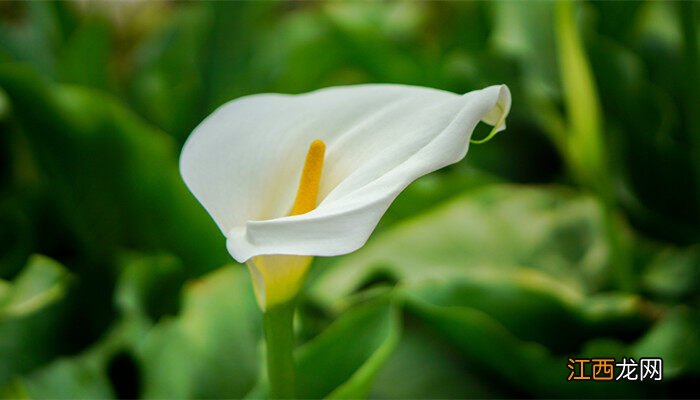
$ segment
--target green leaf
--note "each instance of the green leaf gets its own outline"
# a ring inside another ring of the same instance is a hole
[[[466,191],[498,182],[497,178],[473,169],[457,170],[445,173],[439,172],[429,174],[420,178],[407,187],[396,199],[382,218],[378,227],[379,231],[403,219],[410,218],[437,207],[447,200],[454,198]]]
[[[321,273],[311,290],[310,297],[331,308],[342,308],[357,291],[398,283],[401,290],[427,304],[440,307],[466,308],[483,313],[518,340],[539,344],[556,354],[573,354],[592,337],[629,338],[642,333],[656,317],[656,309],[636,295],[620,293],[592,294],[604,285],[609,266],[608,246],[604,239],[602,208],[595,200],[559,189],[538,189],[500,185],[476,189],[428,213],[388,228],[366,246]]]
[[[28,265],[5,291],[5,296],[1,296],[0,307],[0,320],[5,320],[31,314],[60,299],[64,296],[71,275],[59,264],[48,258],[40,256],[34,256],[29,261]]]
[[[501,324],[511,333],[520,339],[544,344],[553,353],[563,354],[575,352],[588,338],[600,336],[613,337],[627,337],[643,332],[656,318],[655,310],[638,296],[624,293],[609,293],[587,296],[561,284],[550,277],[535,270],[522,268],[508,273],[477,274],[473,276],[455,278],[448,282],[430,283],[404,288],[407,293],[430,304],[445,307],[467,307],[482,311]],[[564,331],[571,332],[565,336],[560,334]]]
[[[576,307],[582,300],[581,294],[534,270],[519,269],[511,272],[479,275],[469,278],[456,279],[440,284],[429,283],[408,289],[412,296],[430,304],[446,307],[469,307],[483,312],[503,324],[507,330],[520,339],[542,343],[553,351],[572,350],[588,333]],[[570,330],[572,334],[565,336],[560,335],[563,330]]]
[[[58,58],[57,73],[60,82],[88,86],[101,89],[107,89],[109,85],[108,67],[106,68],[110,61],[111,42],[110,29],[107,21],[97,18],[83,22],[70,36],[62,47]]]
[[[496,371],[508,381],[519,387],[531,388],[543,384],[546,379],[557,378],[552,367],[554,363],[547,349],[543,346],[530,343],[521,342],[495,321],[486,314],[468,307],[442,307],[430,305],[408,297],[407,308],[425,321],[446,338],[458,346],[460,350],[472,361],[482,363],[483,367]],[[542,375],[537,374],[530,368],[520,369],[528,364],[542,368]],[[537,378],[544,380],[537,382]]]
[[[187,190],[178,173],[176,147],[169,137],[145,124],[110,97],[98,92],[72,87],[49,85],[27,69],[6,64],[0,70],[0,85],[6,92],[12,104],[13,116],[22,127],[49,182],[50,194],[58,209],[58,224],[69,224],[60,228],[61,236],[67,231],[77,236],[82,250],[88,254],[99,255],[121,246],[144,250],[167,250],[181,258],[192,274],[202,273],[229,261],[218,231],[213,222]]]
[[[643,271],[642,284],[644,289],[654,295],[667,300],[680,300],[698,293],[700,286],[700,247],[693,246],[685,249],[669,248],[659,249],[653,258]]]
[[[137,357],[142,367],[144,389],[143,398],[198,398],[209,397],[240,398],[250,391],[258,375],[258,357],[255,345],[261,337],[260,317],[247,270],[237,265],[223,268],[187,285],[184,294],[184,304],[182,312],[177,318],[162,319],[136,347]]]
[[[577,195],[558,188],[532,188],[502,185],[496,185],[470,191],[452,201],[429,212],[395,225],[374,237],[365,247],[344,258],[324,272],[310,289],[310,296],[325,304],[335,304],[355,291],[377,282],[414,284],[431,280],[446,281],[458,277],[514,272],[521,267],[528,267],[548,275],[570,291],[584,293],[606,284],[609,248],[604,239],[603,214],[600,205],[593,198]]]
[[[557,2],[555,9],[555,21],[559,67],[568,119],[569,131],[567,139],[566,157],[572,171],[581,183],[601,192],[604,197],[609,195],[607,186],[608,168],[603,138],[601,109],[596,85],[574,17],[575,2]]]
[[[388,295],[381,297],[352,309],[345,313],[324,332],[298,350],[297,357],[297,395],[301,398],[362,398],[367,397],[376,374],[399,342],[401,327],[399,312]]]
[[[55,356],[61,349],[61,337],[56,334],[56,327],[62,316],[62,302],[71,281],[71,276],[66,269],[54,261],[42,256],[32,256],[23,270],[13,282],[0,281],[0,388],[12,377],[34,368]]]
[[[124,382],[123,365],[117,365],[123,356],[131,357],[127,349],[142,338],[145,331],[144,326],[134,319],[121,321],[112,327],[107,334],[89,348],[77,355],[59,358],[40,366],[20,376],[17,376],[4,387],[0,387],[0,395],[9,398],[57,398],[66,399],[83,398],[87,399],[98,398],[135,397],[136,393],[119,391],[134,382]],[[128,365],[126,373],[137,381],[139,377],[133,378],[139,372],[133,365]],[[131,387],[127,390],[135,390]]]
[[[176,259],[170,255],[152,256],[146,256],[134,254],[125,254],[121,259],[122,269],[115,292],[115,303],[123,317],[155,321],[168,314],[172,315],[176,313],[179,307],[179,293],[184,282],[184,270],[182,264]]]
[[[663,358],[664,362],[664,378],[674,378],[684,374],[693,375],[700,375],[700,316],[696,310],[690,310],[684,307],[677,307],[668,311],[664,317],[639,340],[629,347],[628,354],[638,359],[642,357]]]
[[[50,364],[26,379],[18,379],[3,389],[0,395],[6,398],[28,398],[39,399],[43,398],[64,399],[109,399],[115,397],[108,378],[100,366],[88,358],[69,358],[59,360]]]
[[[155,296],[160,296],[161,304],[167,297],[173,297],[171,284],[174,276],[179,283],[182,276],[182,266],[172,256],[147,256],[130,253],[121,257],[122,268],[114,299],[121,316],[102,337],[78,355],[60,358],[17,376],[0,393],[12,398],[25,396],[29,398],[109,398],[121,396],[132,397],[137,395],[140,366],[134,362],[135,356],[153,330],[153,321],[157,316],[152,313]],[[137,383],[126,381],[125,375]],[[125,367],[123,359],[130,360]]]
[[[481,366],[473,364],[464,359],[454,345],[448,343],[418,320],[413,318],[406,321],[400,342],[378,374],[372,388],[370,397],[374,399],[431,399],[440,398],[445,399],[456,398],[506,398],[514,391],[498,379],[491,379],[483,373]]]
[[[491,318],[487,314],[469,307],[437,307],[409,297],[407,301],[407,309],[424,320],[444,338],[455,345],[471,364],[480,366],[487,375],[495,374],[506,383],[524,391],[528,396],[541,397],[638,397],[642,392],[639,386],[630,385],[625,382],[606,382],[606,386],[594,381],[581,382],[567,381],[569,371],[566,366],[568,362],[568,356],[555,356],[543,345],[520,340],[512,335],[500,324]],[[569,335],[571,331],[565,330],[560,335]]]

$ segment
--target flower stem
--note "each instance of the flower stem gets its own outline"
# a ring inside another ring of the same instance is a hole
[[[270,389],[270,398],[277,399],[292,399],[295,395],[295,365],[293,356],[294,342],[293,320],[295,307],[294,300],[271,307],[264,314],[264,326],[267,349],[267,366]]]

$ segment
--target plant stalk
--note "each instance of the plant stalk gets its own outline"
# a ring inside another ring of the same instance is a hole
[[[292,299],[291,301],[271,307],[264,314],[264,327],[266,343],[267,365],[270,394],[270,398],[277,399],[293,399],[295,395],[295,364],[293,355],[294,345],[294,337],[293,322],[295,303]]]

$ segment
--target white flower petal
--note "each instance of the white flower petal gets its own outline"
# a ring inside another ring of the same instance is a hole
[[[495,86],[461,95],[433,89],[398,85],[360,85],[325,89],[297,96],[269,94],[249,96],[224,104],[197,127],[186,143],[181,156],[180,169],[186,184],[211,215],[227,238],[227,247],[236,260],[243,262],[255,256],[275,254],[331,256],[352,252],[363,245],[390,204],[405,187],[419,177],[460,160],[465,156],[473,129],[480,120],[493,125],[503,121],[510,108],[510,94],[506,85]],[[287,217],[293,204],[308,145],[315,139],[322,139],[327,146],[318,207],[307,214]],[[505,129],[502,122],[498,130]]]

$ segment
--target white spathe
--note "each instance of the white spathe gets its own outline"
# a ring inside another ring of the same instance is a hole
[[[510,93],[506,85],[494,86],[462,95],[434,89],[401,85],[372,84],[329,88],[299,95],[262,94],[245,97],[224,104],[198,126],[185,143],[180,160],[181,173],[187,186],[210,214],[227,239],[227,249],[239,263],[261,255],[335,256],[352,252],[364,244],[391,203],[404,188],[419,177],[461,160],[466,154],[472,132],[479,121],[483,121],[502,131],[511,103]],[[309,143],[316,139],[324,140],[327,148],[316,209],[305,214],[290,216]]]

